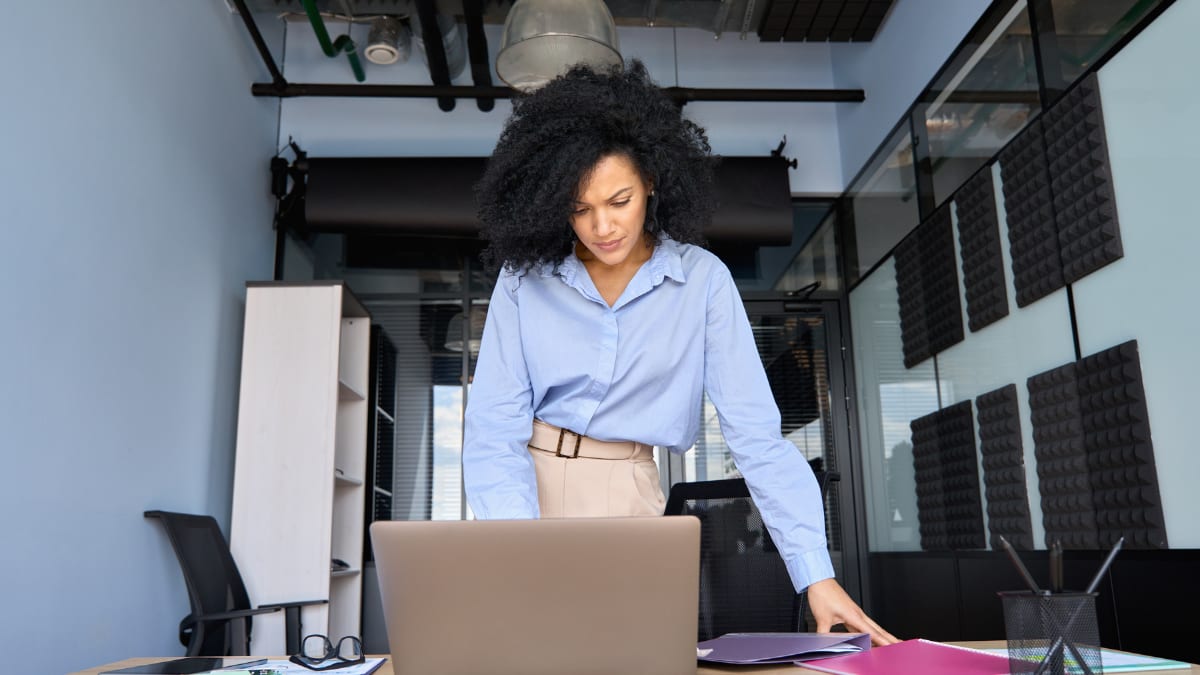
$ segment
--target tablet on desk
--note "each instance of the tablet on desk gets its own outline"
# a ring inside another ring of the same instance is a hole
[[[100,675],[124,675],[128,674],[151,675],[186,675],[211,671],[225,668],[246,667],[265,663],[267,659],[263,658],[256,659],[244,656],[235,657],[188,657],[129,667],[116,670],[103,671]]]

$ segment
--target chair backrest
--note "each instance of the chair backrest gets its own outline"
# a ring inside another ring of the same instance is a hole
[[[751,497],[744,479],[740,478],[679,483],[671,487],[665,511],[669,515],[683,514],[697,516],[701,522],[701,552],[699,617],[697,635],[699,642],[733,632],[788,632],[804,630],[804,604],[802,595],[796,594],[785,565]],[[815,471],[823,496],[829,482],[840,478],[836,472]]]
[[[250,633],[251,617],[245,617],[244,635],[236,636],[229,630],[228,621],[208,622],[195,622],[193,617],[211,614],[251,608],[246,588],[230,552],[230,548],[215,519],[210,516],[168,512],[154,510],[143,513],[146,518],[155,518],[161,521],[178,560],[186,584],[192,612],[180,624],[180,640],[188,646],[187,655],[218,656],[248,653],[246,644],[240,644]]]

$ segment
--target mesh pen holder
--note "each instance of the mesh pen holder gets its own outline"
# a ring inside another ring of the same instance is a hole
[[[1002,600],[1008,653],[1011,674],[1062,675],[1099,675],[1103,671],[1095,604],[1097,593],[1059,593],[1019,591],[998,593]]]

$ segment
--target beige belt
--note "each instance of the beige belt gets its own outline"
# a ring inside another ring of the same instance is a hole
[[[534,449],[568,459],[580,457],[598,459],[619,460],[652,458],[653,446],[631,441],[614,442],[597,440],[535,419],[533,425],[529,446]]]

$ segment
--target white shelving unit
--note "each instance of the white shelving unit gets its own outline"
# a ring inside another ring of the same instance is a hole
[[[304,607],[301,617],[304,634],[325,633],[333,638],[360,633],[366,458],[367,402],[370,337],[370,315],[341,282],[251,282],[247,288],[230,544],[253,605],[327,599],[329,604]],[[286,654],[283,614],[255,616],[252,637],[252,655]],[[334,570],[333,559],[347,562],[348,569]]]

